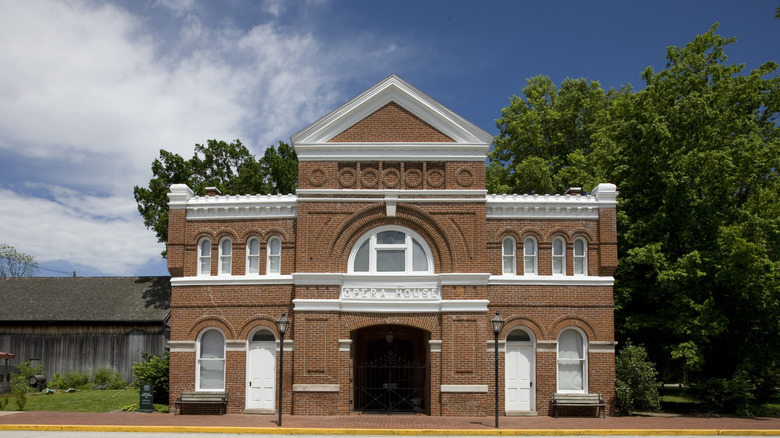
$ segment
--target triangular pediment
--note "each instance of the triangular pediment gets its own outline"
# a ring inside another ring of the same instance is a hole
[[[334,160],[389,159],[412,160],[484,160],[493,140],[492,136],[394,75],[385,79],[289,138],[300,160]]]

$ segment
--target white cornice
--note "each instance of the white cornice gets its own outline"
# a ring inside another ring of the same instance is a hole
[[[236,275],[234,276],[198,276],[176,277],[171,278],[170,282],[172,287],[181,286],[234,286],[257,285],[270,285],[293,284],[293,275],[271,275],[267,276],[255,275]]]
[[[507,285],[530,286],[608,286],[610,287],[614,285],[614,277],[591,276],[533,275],[522,276],[502,275],[491,275],[488,281],[488,285]]]
[[[333,143],[307,144],[296,144],[295,148],[299,161],[407,161],[485,161],[490,144],[431,143],[397,143],[385,142],[367,143],[335,142]]]
[[[529,218],[542,219],[598,219],[599,209],[604,208],[616,208],[618,193],[614,184],[602,183],[597,186],[590,195],[540,195],[536,194],[510,195],[505,194],[501,195],[489,194],[486,199],[486,213],[488,219],[525,219]]]
[[[339,299],[293,299],[294,311],[338,312],[367,313],[423,313],[456,312],[483,313],[487,312],[488,300],[452,300],[430,301],[350,301]]]

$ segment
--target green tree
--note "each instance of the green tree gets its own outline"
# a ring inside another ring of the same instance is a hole
[[[660,409],[660,398],[657,385],[657,374],[654,364],[649,361],[646,350],[641,346],[627,343],[621,350],[616,359],[616,399],[617,409],[624,414],[639,410],[646,411],[656,411]]]
[[[209,139],[206,145],[196,144],[193,157],[187,160],[179,155],[160,149],[160,156],[152,162],[153,177],[149,182],[148,187],[135,186],[133,192],[145,225],[156,233],[159,242],[167,242],[168,216],[168,194],[170,186],[178,183],[187,184],[196,195],[204,196],[206,187],[216,187],[225,195],[293,193],[297,185],[297,174],[298,166],[297,157],[292,147],[280,141],[277,147],[268,147],[263,158],[258,161],[238,139],[231,143]]]
[[[0,244],[0,278],[13,277],[34,277],[38,272],[38,263],[34,257],[20,252],[10,245]]]
[[[725,48],[736,40],[715,35],[717,24],[684,47],[668,47],[666,68],[656,73],[651,67],[642,73],[646,88],[634,92],[629,88],[605,93],[607,103],[562,136],[574,147],[558,146],[557,135],[544,130],[554,114],[567,112],[550,96],[535,104],[538,95],[554,96],[552,87],[529,82],[528,103],[515,112],[522,116],[510,121],[506,116],[497,122],[501,130],[488,172],[489,186],[526,191],[552,188],[559,192],[569,185],[580,185],[588,189],[596,182],[614,182],[620,191],[618,214],[619,265],[615,277],[616,327],[619,340],[631,339],[645,346],[665,379],[682,378],[687,371],[695,378],[743,379],[730,386],[752,391],[756,404],[765,399],[773,388],[780,361],[780,189],[776,171],[780,166],[780,79],[773,61],[745,74],[743,65],[727,63]],[[506,177],[524,161],[526,175]],[[519,187],[514,180],[532,180],[538,175],[538,182]],[[573,168],[579,176],[561,184]],[[571,159],[574,151],[584,166]],[[515,135],[524,128],[531,133]]]
[[[151,384],[154,389],[153,402],[161,404],[168,404],[169,394],[169,380],[170,358],[169,350],[166,349],[161,355],[153,355],[146,353],[143,354],[144,361],[134,363],[132,367],[136,386],[139,387],[143,383]]]

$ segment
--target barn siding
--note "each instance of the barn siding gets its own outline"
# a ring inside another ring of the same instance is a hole
[[[159,355],[164,351],[167,340],[164,326],[160,324],[70,324],[64,325],[0,326],[0,351],[15,353],[17,359],[9,361],[9,365],[15,365],[29,359],[41,359],[39,363],[43,366],[44,373],[50,378],[57,372],[77,371],[90,373],[99,368],[108,367],[118,372],[128,381],[132,380],[132,364],[142,360],[142,354],[146,352]]]

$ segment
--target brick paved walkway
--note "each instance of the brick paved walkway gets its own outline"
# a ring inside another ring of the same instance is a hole
[[[680,416],[650,416],[646,417],[620,417],[594,418],[572,417],[562,418],[542,417],[500,417],[500,427],[505,433],[510,430],[572,431],[580,433],[584,430],[604,431],[627,430],[662,431],[690,431],[701,430],[713,432],[722,431],[765,431],[760,434],[780,434],[780,418],[748,418],[726,417],[715,418]],[[225,427],[258,428],[273,428],[278,430],[275,415],[242,415],[232,414],[220,416],[177,415],[153,413],[149,414],[116,412],[100,414],[91,413],[43,412],[23,412],[0,416],[0,430],[6,425],[90,425],[113,426],[159,426],[216,428]],[[435,430],[481,430],[486,432],[494,429],[494,417],[433,417],[418,415],[356,415],[342,417],[284,416],[283,425],[285,429],[299,428],[308,429],[372,429],[378,432],[385,430],[414,429]]]

